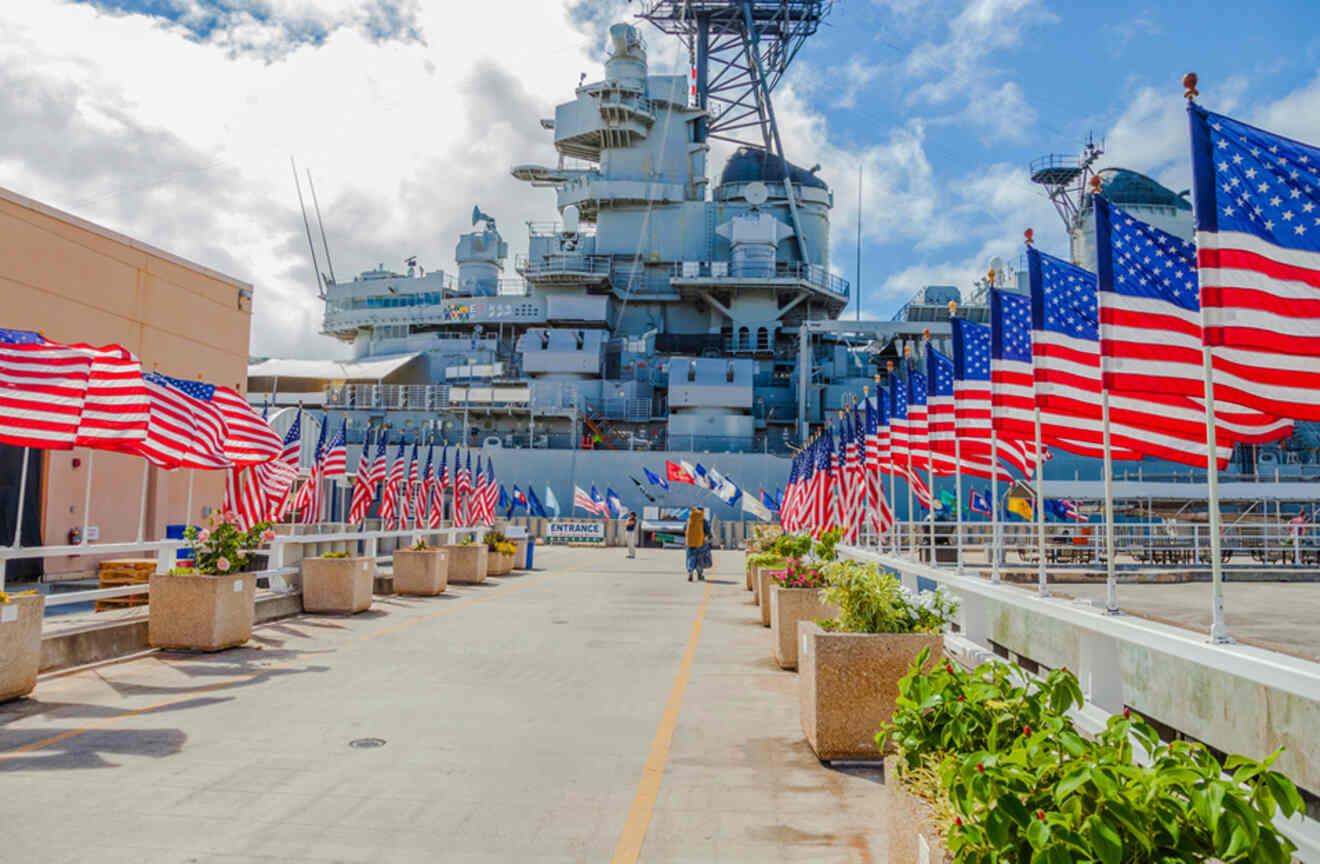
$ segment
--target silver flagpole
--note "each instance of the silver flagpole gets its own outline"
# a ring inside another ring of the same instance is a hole
[[[1038,576],[1039,594],[1044,595],[1049,595],[1047,576],[1045,546],[1045,529],[1043,499],[1043,469],[1044,461],[1041,457],[1037,464],[1036,503],[1035,521],[1037,530],[1038,564]],[[1038,457],[1042,450],[1040,410],[1037,405],[1034,410],[1034,429],[1035,445]]]
[[[1112,464],[1110,426],[1110,406],[1108,389],[1102,385],[1102,404],[1104,472],[1104,510],[1106,541],[1106,570],[1107,574],[1106,614],[1119,614],[1117,593],[1115,535],[1112,479],[1113,475]]]
[[[963,571],[963,520],[962,509],[961,454],[960,440],[955,429],[955,494],[957,503],[955,507],[956,525],[956,572],[961,576]]]

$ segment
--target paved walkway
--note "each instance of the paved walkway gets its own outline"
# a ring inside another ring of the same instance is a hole
[[[5,800],[0,862],[438,862],[883,862],[883,789],[870,771],[844,773],[821,766],[804,742],[799,728],[795,676],[774,666],[769,637],[743,587],[742,553],[716,553],[717,572],[709,585],[686,583],[677,551],[642,550],[634,563],[619,550],[540,549],[537,572],[456,588],[437,598],[378,598],[372,611],[349,619],[308,615],[259,627],[251,647],[212,655],[163,654],[45,679],[30,699],[0,707],[0,784]],[[359,750],[350,741],[383,738],[383,746]]]

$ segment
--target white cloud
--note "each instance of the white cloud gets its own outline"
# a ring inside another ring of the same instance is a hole
[[[251,0],[240,11],[263,6],[285,20],[335,22],[320,41],[287,40],[281,51],[234,51],[235,40],[252,42],[248,21],[232,18],[233,32],[213,30],[203,39],[159,18],[111,12],[87,5],[46,2],[0,5],[0,124],[8,131],[0,160],[0,184],[256,284],[254,354],[341,355],[343,346],[318,334],[320,313],[289,169],[289,154],[313,170],[340,279],[381,261],[397,268],[406,255],[417,254],[429,268],[453,269],[452,251],[474,202],[503,221],[512,246],[527,242],[515,227],[524,219],[553,216],[553,195],[518,182],[507,173],[511,163],[554,159],[551,138],[537,123],[576,84],[578,71],[599,69],[598,31],[586,33],[562,5],[490,0],[476,7],[407,3],[424,38],[382,42],[366,16],[400,4],[298,0]]]

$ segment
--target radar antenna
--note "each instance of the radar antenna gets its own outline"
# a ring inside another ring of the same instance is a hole
[[[1092,165],[1105,152],[1103,139],[1098,144],[1092,135],[1088,134],[1081,157],[1052,154],[1033,160],[1030,166],[1031,180],[1043,186],[1064,223],[1065,229],[1071,232],[1077,223],[1081,207],[1084,202],[1089,178],[1094,173]]]
[[[472,216],[472,223],[474,226],[483,221],[486,223],[487,230],[493,231],[497,230],[494,218],[481,211],[478,206],[474,205]]]
[[[771,94],[808,37],[814,34],[833,5],[833,0],[644,0],[639,16],[663,32],[678,37],[693,49],[693,93],[697,106],[706,113],[696,121],[694,139],[699,144],[713,138],[760,149],[780,157],[786,189],[791,187],[790,171],[772,106]],[[801,259],[808,262],[806,242],[792,193],[787,196]]]

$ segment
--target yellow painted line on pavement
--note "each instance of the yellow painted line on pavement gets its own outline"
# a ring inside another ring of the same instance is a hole
[[[204,694],[245,683],[268,673],[293,666],[302,660],[301,656],[266,666],[255,672],[207,685],[143,707],[126,711],[84,726],[5,751],[0,752],[0,762],[16,756],[40,750],[64,741],[99,729],[117,722],[153,712]],[[498,593],[473,597],[411,619],[367,633],[339,644],[343,648],[403,630],[439,615],[470,606],[483,600],[493,599],[546,579],[548,574],[511,585]]]
[[[711,593],[711,583],[707,581],[704,595],[693,625],[692,630],[663,715],[652,744],[629,815],[610,864],[635,864],[639,858],[659,792],[669,752],[693,663]]]

